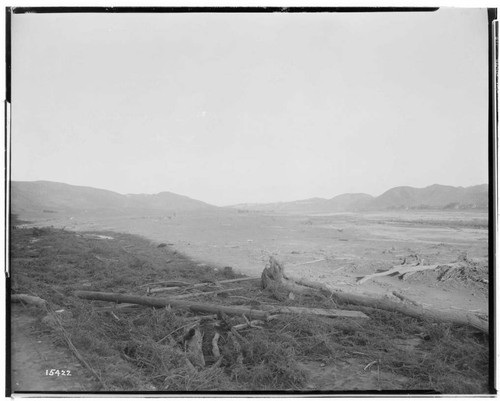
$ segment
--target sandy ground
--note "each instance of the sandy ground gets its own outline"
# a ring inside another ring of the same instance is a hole
[[[269,257],[273,255],[283,262],[290,276],[320,282],[342,291],[392,297],[395,290],[427,307],[445,310],[460,310],[488,314],[487,283],[439,282],[431,272],[415,274],[410,280],[402,280],[396,277],[379,277],[360,285],[356,284],[358,277],[400,265],[407,256],[417,254],[428,264],[452,263],[465,254],[486,272],[488,263],[488,244],[487,213],[474,211],[403,211],[358,214],[348,213],[323,216],[276,215],[225,210],[220,212],[186,213],[174,213],[167,215],[101,217],[81,216],[51,216],[42,221],[38,215],[37,223],[75,230],[108,230],[141,235],[159,243],[165,243],[201,263],[220,267],[231,266],[236,270],[249,275],[259,276]],[[34,216],[19,216],[30,221]]]

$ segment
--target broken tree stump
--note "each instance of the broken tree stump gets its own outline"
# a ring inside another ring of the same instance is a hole
[[[288,278],[284,273],[284,269],[283,265],[278,262],[275,258],[271,256],[262,273],[261,278],[261,285],[263,289],[282,286],[288,290],[294,293],[309,295],[317,295],[317,291],[312,291],[310,288],[303,286]]]
[[[203,339],[203,335],[198,325],[189,329],[187,333],[184,337],[184,341],[188,358],[191,363],[196,367],[201,368],[205,367],[205,360],[202,349]]]

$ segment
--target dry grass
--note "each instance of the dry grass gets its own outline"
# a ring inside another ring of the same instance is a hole
[[[371,317],[366,321],[285,315],[266,323],[265,329],[243,329],[238,337],[223,327],[216,327],[211,319],[199,322],[205,335],[203,345],[207,366],[197,369],[188,360],[184,340],[188,328],[192,326],[194,315],[183,310],[138,308],[132,312],[118,309],[108,312],[97,312],[98,308],[109,303],[83,301],[72,295],[78,289],[144,294],[143,283],[171,280],[180,280],[193,283],[218,281],[238,277],[231,268],[217,270],[210,266],[200,266],[168,246],[161,246],[135,236],[113,233],[97,233],[112,236],[112,240],[97,239],[87,234],[47,228],[12,230],[12,292],[35,295],[47,300],[52,309],[65,308],[72,317],[62,321],[65,331],[78,351],[99,375],[107,390],[122,391],[178,391],[199,392],[283,390],[304,391],[309,377],[299,367],[298,361],[313,360],[334,363],[339,359],[357,358],[366,364],[378,359],[380,368],[409,378],[408,390],[424,389],[444,393],[480,394],[488,392],[488,340],[469,329],[422,321],[397,314],[366,308],[361,309]],[[297,296],[292,300],[282,288],[270,288],[262,291],[256,282],[244,282],[244,288],[228,297],[207,294],[203,299],[210,303],[258,305],[262,303],[332,308],[339,306],[331,299],[321,296]],[[221,333],[219,344],[222,360],[211,356],[211,339],[216,329]],[[395,345],[398,340],[417,339],[418,344],[412,349],[403,349]],[[40,322],[39,329],[51,331],[56,345],[65,346],[64,338]],[[226,324],[231,325],[245,322],[242,317],[226,317]],[[345,309],[354,308],[348,305],[340,305]]]

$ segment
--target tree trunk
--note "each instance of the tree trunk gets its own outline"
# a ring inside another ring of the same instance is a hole
[[[413,317],[423,319],[429,319],[441,322],[469,326],[473,327],[487,334],[489,330],[488,322],[471,313],[463,313],[451,311],[442,311],[410,305],[406,305],[388,300],[383,298],[375,298],[363,295],[353,294],[337,291],[332,291],[323,284],[300,281],[302,284],[307,283],[307,286],[318,289],[322,293],[327,296],[331,296],[336,299],[342,302],[385,310],[397,312]]]
[[[267,320],[268,312],[259,310],[241,307],[233,307],[203,303],[196,303],[187,301],[164,298],[158,298],[121,294],[86,291],[76,291],[75,296],[85,299],[107,301],[121,303],[131,303],[145,305],[155,307],[164,307],[168,305],[179,308],[188,309],[194,312],[214,313],[221,312],[232,315],[246,315],[251,318]]]
[[[435,269],[439,267],[446,267],[455,268],[460,266],[460,263],[453,263],[449,264],[422,265],[411,264],[413,265],[404,265],[396,266],[386,271],[367,275],[358,280],[357,284],[362,284],[367,281],[373,278],[378,277],[399,273],[399,275],[412,274],[416,272],[427,270],[431,270]]]
[[[267,310],[259,310],[242,307],[225,306],[221,305],[195,303],[187,301],[183,301],[174,299],[146,297],[130,295],[86,291],[78,291],[74,294],[80,298],[94,300],[99,300],[103,301],[133,303],[157,307],[163,307],[169,305],[173,307],[188,309],[194,312],[216,313],[221,312],[233,315],[244,315],[251,318],[255,318],[267,320],[269,314],[273,313],[278,314],[302,314],[317,315],[329,317],[338,317],[367,318],[367,316],[361,312],[355,311],[346,311],[334,309],[307,308],[301,307],[296,307],[266,306]]]
[[[169,298],[174,300],[185,299],[192,297],[203,296],[207,295],[220,294],[241,290],[244,287],[235,287],[237,288],[220,289],[220,290],[205,292],[201,292],[191,293],[179,295],[175,295]]]
[[[35,305],[39,307],[44,307],[47,303],[45,300],[38,297],[25,294],[14,294],[10,297],[11,302],[18,302]]]
[[[282,306],[273,306],[261,305],[265,310],[271,313],[290,314],[298,314],[315,315],[329,317],[337,317],[360,318],[368,318],[368,316],[362,312],[356,311],[333,309],[311,308],[302,307]]]
[[[281,279],[280,283],[276,282],[275,285],[282,285],[292,291],[298,286],[313,289],[328,297],[332,297],[341,302],[375,308],[394,312],[398,312],[414,318],[435,320],[435,321],[460,325],[473,327],[487,334],[489,330],[488,321],[480,319],[477,315],[469,313],[463,313],[452,311],[443,311],[430,309],[412,305],[407,305],[395,302],[382,298],[375,298],[363,295],[334,291],[323,284],[302,280],[295,281],[286,277],[283,266],[273,259],[270,262],[271,270],[279,269],[279,274],[270,275],[266,273],[266,281],[269,286],[273,277]]]
[[[191,284],[187,286],[170,286],[159,288],[151,288],[147,291],[150,293],[157,293],[161,292],[174,291],[179,289],[188,290],[193,288],[197,288],[201,287],[218,285],[220,284],[240,282],[244,281],[259,280],[259,277],[243,277],[245,278],[231,279],[214,282],[211,282]]]

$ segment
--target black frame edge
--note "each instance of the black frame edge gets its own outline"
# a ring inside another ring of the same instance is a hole
[[[5,14],[5,79],[6,89],[4,105],[4,141],[6,147],[4,150],[4,195],[5,199],[4,214],[5,221],[4,234],[5,241],[4,246],[4,253],[5,267],[10,266],[10,260],[9,256],[10,252],[10,219],[10,200],[8,194],[10,194],[10,148],[10,141],[8,137],[10,134],[10,127],[8,127],[7,115],[11,100],[11,27],[12,7],[5,7]],[[5,290],[6,292],[6,315],[5,336],[6,340],[5,347],[5,396],[10,398],[12,394],[11,359],[11,322],[10,297],[11,283],[10,278],[4,270],[6,282]]]
[[[489,90],[488,99],[488,122],[489,172],[489,231],[488,235],[489,247],[489,321],[489,349],[490,353],[489,370],[489,385],[491,394],[497,394],[497,390],[495,387],[496,354],[495,327],[496,319],[495,314],[496,310],[495,305],[496,296],[494,283],[496,279],[495,267],[496,265],[496,252],[495,247],[496,235],[496,231],[495,217],[497,213],[496,206],[496,196],[497,192],[496,183],[496,165],[497,157],[496,153],[495,126],[495,122],[496,114],[494,96],[496,96],[496,72],[494,56],[494,51],[495,41],[493,29],[493,21],[497,19],[497,9],[491,8],[487,8],[488,26],[488,86]]]

